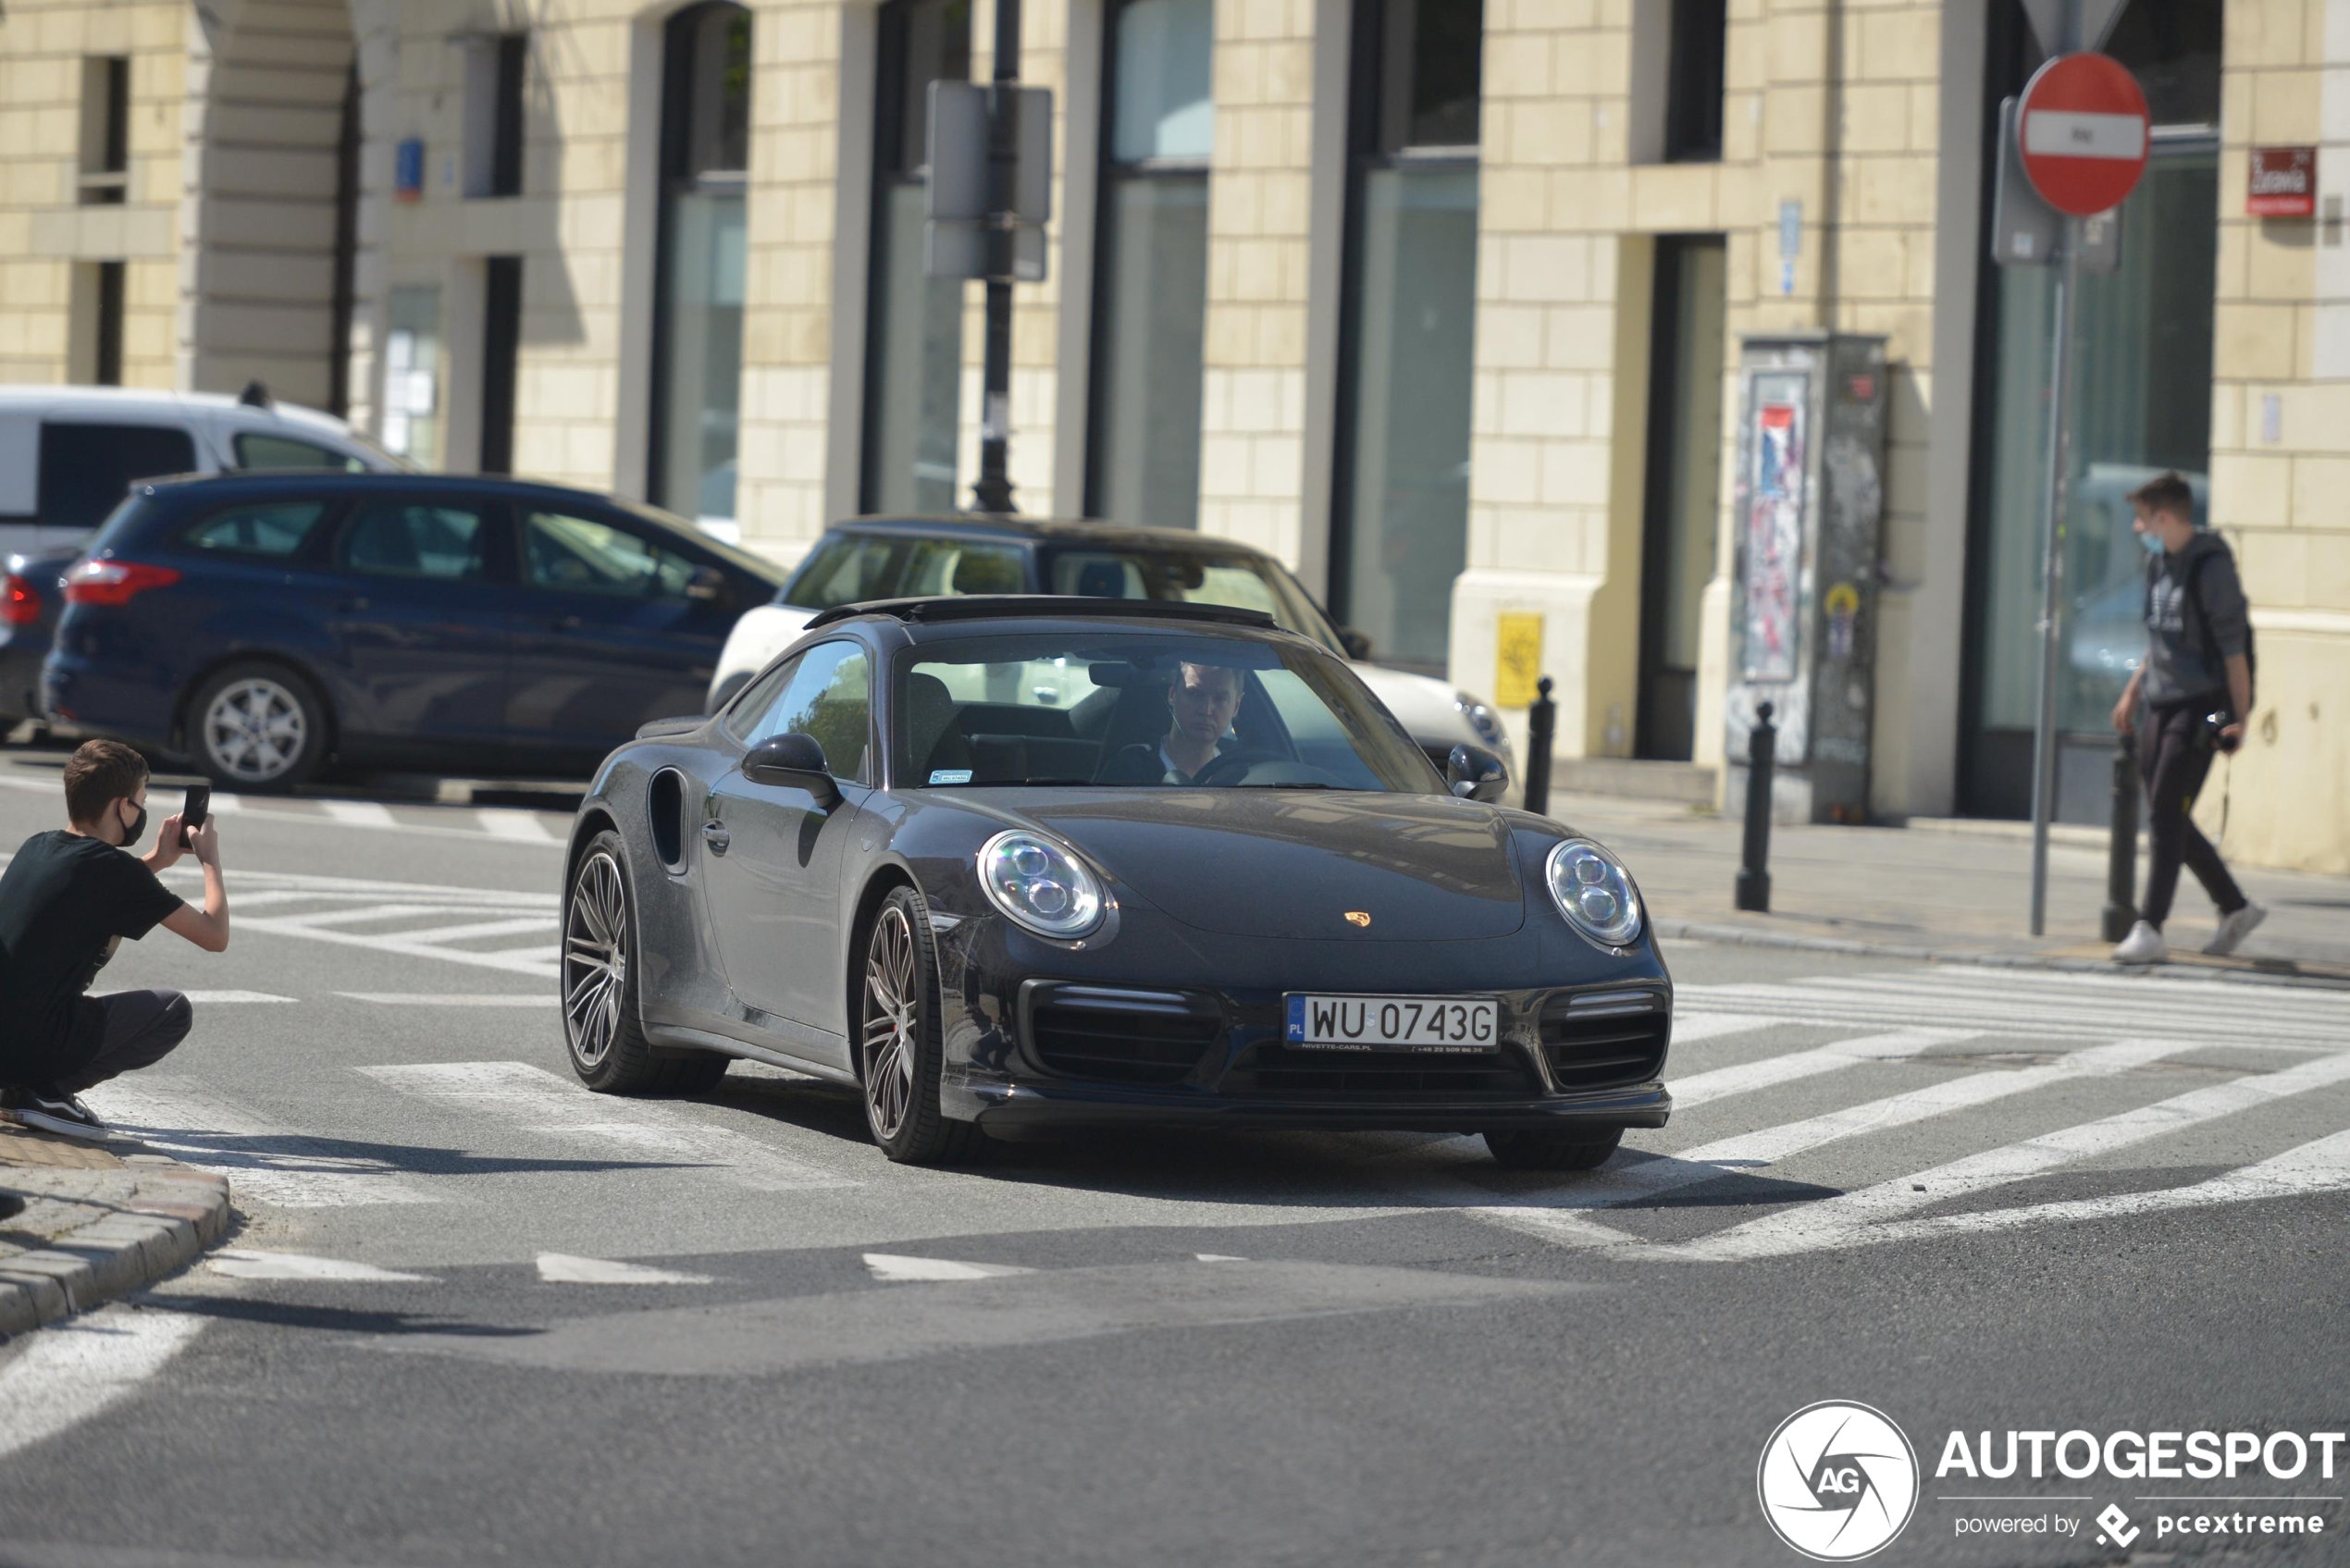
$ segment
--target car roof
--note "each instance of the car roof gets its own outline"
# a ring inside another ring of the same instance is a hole
[[[13,413],[52,416],[116,417],[142,414],[152,417],[183,417],[196,413],[235,414],[252,422],[276,421],[340,436],[349,434],[347,423],[326,413],[290,403],[254,404],[227,394],[133,388],[40,384],[0,385],[0,414]]]
[[[1190,531],[1136,526],[1104,519],[1033,519],[1000,513],[869,515],[839,520],[829,527],[826,534],[987,539],[1033,544],[1046,542],[1148,548],[1186,552],[1262,556],[1267,553],[1245,541]]]
[[[1055,595],[987,595],[905,598],[845,605],[820,611],[804,624],[805,633],[842,623],[899,623],[920,641],[925,630],[990,623],[1036,629],[1062,626],[1073,621],[1187,625],[1218,624],[1256,631],[1283,631],[1266,611],[1186,601],[1092,598]]]
[[[141,481],[141,486],[206,500],[216,496],[287,489],[360,493],[390,489],[404,493],[489,495],[513,498],[547,499],[627,511],[635,510],[631,504],[597,492],[534,480],[469,475],[368,472],[355,473],[338,468],[243,470],[219,475],[196,474],[164,476]]]

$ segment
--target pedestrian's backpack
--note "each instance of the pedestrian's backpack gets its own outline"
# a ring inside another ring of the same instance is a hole
[[[2199,553],[2189,568],[2183,589],[2201,631],[2205,651],[2211,665],[2224,679],[2225,663],[2217,644],[2216,636],[2202,604],[2199,592],[2199,576],[2204,564],[2209,559],[2208,552]],[[2256,694],[2257,664],[2256,635],[2247,616],[2245,652],[2249,685]],[[2164,562],[2157,559],[2148,568],[2147,592],[2149,611],[2153,590]],[[2239,717],[2248,720],[2248,715]]]

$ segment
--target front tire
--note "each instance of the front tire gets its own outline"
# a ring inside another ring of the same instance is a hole
[[[1618,1149],[1624,1130],[1620,1127],[1599,1132],[1534,1130],[1491,1130],[1482,1134],[1495,1162],[1506,1169],[1556,1171],[1595,1169]]]
[[[639,1010],[636,938],[630,887],[619,834],[606,830],[590,841],[575,869],[563,911],[561,991],[567,1053],[575,1074],[591,1091],[626,1094],[708,1093],[724,1074],[729,1058],[711,1053],[658,1055],[644,1035]]]
[[[971,1158],[983,1141],[975,1124],[947,1118],[939,1107],[943,1063],[935,958],[927,911],[912,888],[893,889],[876,911],[867,932],[860,983],[858,1064],[862,1098],[872,1136],[891,1161],[910,1164],[951,1164]]]
[[[257,793],[283,792],[312,778],[325,759],[328,728],[324,708],[309,682],[279,664],[250,661],[229,666],[211,675],[196,692],[187,710],[186,747],[199,770],[226,790]]]

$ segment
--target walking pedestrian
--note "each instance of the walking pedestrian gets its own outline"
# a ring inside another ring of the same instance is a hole
[[[2177,473],[2167,473],[2131,493],[2134,528],[2150,557],[2144,599],[2148,650],[2112,712],[2117,733],[2138,731],[2140,766],[2147,798],[2150,863],[2141,917],[2111,956],[2125,965],[2160,963],[2169,954],[2162,930],[2171,909],[2182,863],[2192,870],[2219,909],[2218,931],[2202,950],[2210,956],[2232,953],[2267,913],[2242,894],[2217,849],[2195,825],[2190,813],[2217,752],[2232,752],[2240,744],[2253,700],[2254,649],[2247,606],[2232,553],[2218,534],[2195,526],[2192,490]]]
[[[181,816],[166,817],[155,847],[142,858],[127,852],[145,829],[148,767],[138,752],[118,741],[92,740],[76,750],[63,772],[68,826],[29,837],[0,875],[0,1108],[23,1124],[78,1139],[104,1139],[109,1129],[78,1096],[80,1091],[161,1059],[184,1040],[192,1024],[191,1004],[178,990],[133,990],[93,998],[83,994],[124,938],[139,940],[159,924],[211,953],[225,950],[230,931],[215,822],[208,817],[183,845]],[[162,885],[156,877],[192,849],[204,868],[204,908],[195,909]]]

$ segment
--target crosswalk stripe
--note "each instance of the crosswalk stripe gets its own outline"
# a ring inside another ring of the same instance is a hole
[[[548,914],[515,917],[501,920],[420,930],[402,930],[394,933],[406,943],[439,945],[452,942],[551,930],[559,925],[559,916]]]
[[[284,1004],[296,1002],[298,998],[246,990],[191,990],[182,994],[191,1004],[204,1005],[225,1004]]]
[[[332,1140],[291,1133],[190,1078],[144,1073],[134,1079],[117,1079],[86,1092],[93,1107],[124,1133],[190,1166],[227,1175],[234,1195],[286,1207],[336,1207],[379,1204],[424,1204],[442,1201],[439,1194],[393,1171],[380,1158],[340,1152]]]
[[[507,1121],[532,1133],[607,1154],[714,1168],[712,1173],[737,1185],[762,1191],[787,1191],[860,1184],[788,1155],[747,1134],[696,1120],[671,1109],[644,1102],[614,1102],[535,1066],[516,1060],[368,1067],[359,1071],[405,1094]]]
[[[2350,997],[2332,993],[2274,987],[2255,991],[2239,983],[2166,982],[2083,975],[2079,984],[2051,985],[2035,981],[2003,984],[1993,991],[1979,982],[1951,973],[1913,978],[1881,976],[1813,976],[1789,982],[1809,992],[1857,992],[1911,999],[1931,1006],[1975,1006],[1989,997],[2009,1004],[2059,1006],[2073,1014],[2090,1008],[2108,1020],[2134,1013],[2115,1006],[2118,993],[2126,990],[2146,1010],[2221,1025],[2278,1019],[2323,1024],[2350,1031]]]
[[[2274,1018],[2246,1008],[2225,1017],[2166,1010],[2153,1010],[2118,1026],[2111,1008],[2068,1007],[2029,997],[2007,1003],[1974,997],[1962,1006],[1949,998],[1901,998],[1785,986],[1757,985],[1695,989],[1686,1004],[1708,1009],[1776,1015],[1786,1021],[1824,1028],[1898,1024],[1958,1016],[1972,1027],[2033,1038],[2113,1038],[2119,1026],[2134,1034],[2169,1036],[2208,1044],[2252,1044],[2280,1048],[2340,1048],[2350,1032],[2350,1021]]]
[[[379,953],[431,957],[471,966],[551,979],[558,975],[557,948],[536,947],[508,952],[482,952],[410,941],[396,932],[366,933],[312,927],[298,922],[266,918],[242,924],[277,932],[365,948]]]
[[[484,808],[476,809],[475,816],[487,833],[494,837],[529,841],[552,842],[555,837],[534,812],[510,809]]]
[[[1973,1037],[1972,1031],[1927,1029],[1900,1031],[1846,1040],[1803,1051],[1789,1052],[1668,1081],[1676,1108],[1687,1109],[1722,1098],[1792,1081],[1868,1061],[1891,1061],[1910,1058],[1938,1045],[1960,1042]]]
[[[2350,1130],[2294,1147],[2268,1159],[2185,1187],[2115,1194],[2098,1198],[2059,1201],[2004,1209],[1923,1217],[1870,1227],[1858,1240],[1879,1242],[2018,1228],[2034,1225],[2148,1214],[2170,1210],[2350,1189]]]
[[[399,822],[388,807],[378,802],[355,800],[328,800],[319,802],[323,813],[332,821],[344,824],[375,828],[396,827]]]
[[[1687,1255],[1720,1259],[1770,1256],[1846,1245],[1877,1223],[1955,1198],[2021,1180],[2069,1165],[2314,1090],[2350,1081],[2350,1052],[2306,1061],[2280,1071],[2253,1074],[1956,1160],[1787,1211],[1759,1217],[1676,1250]]]
[[[309,928],[364,923],[459,912],[464,907],[436,904],[370,904],[353,907],[332,908],[319,912],[268,917],[279,926],[295,925]]]
[[[554,1009],[559,1004],[559,997],[551,990],[542,994],[535,993],[526,994],[335,993],[339,996],[378,1005],[428,1006],[475,1006]]]
[[[1785,1025],[1786,1020],[1775,1017],[1682,1010],[1675,1013],[1672,1019],[1671,1043],[1676,1047]]]

